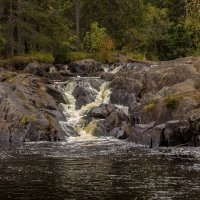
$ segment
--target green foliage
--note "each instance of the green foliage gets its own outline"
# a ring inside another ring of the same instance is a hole
[[[154,99],[152,99],[149,103],[144,106],[144,110],[147,112],[148,112],[152,111],[155,106],[156,106],[157,100],[155,97]]]
[[[34,122],[36,122],[37,119],[36,116],[32,115],[24,115],[26,116],[22,116],[20,120],[19,125],[21,127],[25,125],[26,123],[31,122],[29,123]]]
[[[66,59],[70,61],[76,61],[84,59],[92,58],[92,54],[90,53],[85,52],[81,51],[79,52],[69,52],[67,55]]]
[[[140,53],[133,53],[129,52],[125,54],[130,58],[131,58],[138,60],[145,60],[145,55]]]
[[[173,96],[169,96],[164,99],[164,100],[166,104],[167,109],[168,108],[175,109],[177,106],[179,101],[179,97]]]
[[[103,57],[103,55],[99,52],[90,53],[81,51],[79,52],[71,52],[67,53],[66,57],[65,55],[65,60],[69,61],[67,62],[79,61],[77,60],[88,59],[93,59],[99,62],[102,62],[103,63],[107,61],[105,57]]]
[[[155,104],[156,103],[153,102],[149,103],[144,106],[144,110],[147,112],[148,112],[152,111],[155,106]]]
[[[33,52],[32,51],[31,56],[37,60],[37,61],[47,63],[53,63],[55,60],[54,56],[50,53],[38,52]]]
[[[14,76],[12,75],[13,74],[7,71],[6,71],[4,72],[3,72],[2,76],[6,78],[8,82],[12,83],[14,79]]]
[[[90,27],[90,31],[86,32],[86,33],[83,39],[83,48],[86,52],[90,52],[92,54],[86,54],[91,56],[89,57],[92,58],[93,58],[98,61],[105,62],[113,59],[113,52],[115,49],[115,45],[113,39],[107,34],[107,30],[104,28],[99,27],[99,25],[97,22],[93,22]]]
[[[113,59],[113,52],[115,49],[115,45],[112,39],[113,38],[107,37],[103,39],[100,44],[99,50],[102,58],[104,58],[105,61],[109,61]]]
[[[160,9],[150,4],[147,5],[146,19],[145,28],[147,36],[146,50],[151,49],[154,53],[154,57],[156,57],[158,53],[158,43],[168,38],[168,32],[171,25],[171,24],[167,16],[167,9],[164,8]]]
[[[182,0],[177,1],[167,0],[97,0],[93,1],[89,0],[79,0],[80,6],[80,36],[82,51],[91,53],[90,57],[104,62],[109,60],[113,60],[113,51],[124,52],[132,52],[130,57],[137,59],[166,60],[184,56],[193,55],[199,56],[200,42],[200,13],[199,0],[190,0],[188,1]],[[73,60],[88,58],[89,54],[80,52],[74,53],[69,53],[76,51],[76,23],[74,15],[75,9],[75,1],[69,0],[46,0],[40,1],[36,0],[18,1],[10,1],[2,0],[0,4],[0,53],[8,57],[12,57],[18,55],[31,54],[31,52],[50,52],[55,58],[56,62],[65,62],[68,57]],[[42,53],[37,53],[38,60],[45,62],[53,62],[53,56]]]
[[[200,47],[197,47],[197,48],[193,53],[192,55],[195,56],[200,56]]]
[[[82,4],[81,13],[82,11],[82,16],[81,21],[85,24],[81,27],[87,32],[90,26],[91,22],[96,21],[102,27],[106,28],[107,32],[111,38],[115,41],[116,48],[121,50],[125,46],[130,43],[129,37],[128,39],[125,34],[127,29],[134,28],[138,29],[143,23],[144,17],[144,8],[143,1],[139,0],[111,0],[113,1],[107,0],[97,0],[93,1],[89,0],[84,0]],[[134,35],[131,36],[134,38]]]
[[[104,28],[100,28],[98,23],[97,22],[93,22],[95,23],[92,23],[90,27],[90,31],[86,32],[86,33],[83,40],[83,49],[87,51],[88,52],[94,52],[98,51],[102,43],[102,41],[104,41],[107,37],[108,39],[108,36],[106,32],[106,29]]]

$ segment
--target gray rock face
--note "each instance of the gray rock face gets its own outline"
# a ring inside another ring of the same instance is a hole
[[[55,68],[52,64],[41,63],[35,62],[31,62],[33,63],[29,63],[25,68],[24,71],[25,73],[29,73],[35,75],[46,77],[50,74],[48,73]]]
[[[79,109],[83,106],[84,106],[95,101],[97,95],[100,89],[101,83],[102,85],[102,80],[98,79],[90,79],[92,80],[82,79],[84,80],[77,81],[77,84],[72,94],[76,100],[76,108]]]
[[[48,94],[48,86],[38,77],[26,74],[20,74],[4,70],[0,75],[0,80],[4,80],[0,82],[0,139],[6,142],[15,143],[20,143],[26,141],[38,141],[42,140],[51,141],[64,140],[64,136],[65,134],[62,130],[58,122],[58,121],[65,117],[61,113],[57,111],[57,103],[61,98],[58,96],[59,99],[56,100],[56,96],[54,97]],[[51,89],[51,95],[53,89]]]
[[[78,85],[75,89],[72,94],[75,97],[76,101],[76,108],[79,109],[84,105],[88,104],[89,103],[94,102],[96,93],[90,90],[89,91],[87,87],[84,86],[86,85]]]
[[[128,123],[129,119],[128,117],[123,111],[111,104],[102,104],[98,107],[94,108],[88,113],[87,118],[88,123],[95,119],[95,120],[99,120],[96,124],[95,130],[93,131],[94,135],[103,136],[111,136],[115,137],[119,139],[126,139],[130,133],[130,130],[131,128]]]
[[[101,76],[102,79],[106,81],[111,81],[114,77],[115,75],[112,73],[102,73]]]
[[[103,68],[101,63],[99,63],[92,59],[84,59],[86,60],[76,61],[78,62],[73,62],[69,64],[69,69],[71,72],[80,76],[100,76],[102,72],[104,72]]]
[[[165,143],[169,145],[167,146],[174,146],[187,144],[192,140],[192,136],[189,131],[190,131],[190,129],[189,122],[186,120],[181,121],[179,120],[174,120],[166,123],[164,134],[165,138]]]
[[[157,123],[153,122],[149,124],[136,124],[133,128],[132,134],[129,137],[129,141],[132,141],[138,144],[147,145],[145,146],[154,147],[159,147],[160,145],[160,139],[161,131],[155,126],[156,124]]]
[[[47,78],[51,80],[61,80],[65,81],[67,77],[69,77],[76,76],[76,75],[69,71],[68,66],[48,64],[46,63],[40,63],[35,61],[28,64],[28,65],[24,67],[23,72]]]

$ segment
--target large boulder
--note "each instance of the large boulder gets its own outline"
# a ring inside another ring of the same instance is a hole
[[[84,105],[88,104],[95,101],[95,98],[97,94],[94,90],[90,90],[89,88],[85,86],[85,84],[83,85],[77,85],[75,89],[72,94],[76,100],[76,108],[79,109]]]
[[[27,65],[24,67],[23,72],[47,78],[51,80],[60,80],[65,81],[67,77],[71,77],[76,75],[74,74],[69,70],[67,65],[55,65],[48,63],[35,62],[37,61],[33,62],[31,62]]]
[[[26,74],[18,74],[5,70],[0,73],[0,92],[0,140],[12,143],[20,143],[26,141],[42,141],[40,140],[51,141],[64,140],[65,134],[61,128],[59,121],[64,119],[64,117],[57,109],[57,104],[56,97],[50,96],[53,92],[51,87],[51,94],[48,94],[48,86],[38,77]],[[57,97],[60,99],[62,97]]]
[[[46,77],[48,76],[50,71],[54,71],[53,70],[55,67],[51,64],[43,63],[35,62],[31,62],[33,63],[29,63],[26,67],[25,66],[24,73],[29,73],[35,75]]]
[[[105,72],[101,74],[101,78],[106,81],[110,81],[114,78],[115,74],[113,73],[106,72],[108,73]]]
[[[127,139],[131,131],[131,127],[129,123],[129,119],[127,115],[124,112],[124,111],[118,108],[111,104],[101,104],[101,105],[92,109],[91,110],[87,115],[86,120],[89,125],[89,126],[86,127],[91,127],[91,125],[94,125],[92,130],[92,134],[96,136],[111,136],[115,137],[119,139]]]
[[[84,59],[84,60],[73,62],[69,64],[69,70],[73,73],[80,76],[100,76],[103,71],[104,73],[104,70],[101,63],[94,61],[96,60],[90,59]]]
[[[100,106],[93,108],[92,108],[88,114],[88,117],[91,118],[97,118],[104,119],[109,116],[112,112],[116,110],[116,107],[114,105],[110,104],[101,104]]]
[[[151,147],[159,147],[161,141],[160,141],[162,130],[162,126],[156,126],[156,122],[152,122],[148,124],[138,124],[134,125],[131,135],[130,134],[128,140],[136,143],[139,144],[145,145]]]
[[[189,122],[186,120],[174,120],[166,123],[164,134],[165,142],[168,146],[188,145],[191,140],[192,142],[192,135],[190,131],[190,129]]]
[[[78,80],[76,85],[72,93],[72,94],[76,100],[76,108],[79,109],[83,106],[84,106],[90,103],[94,102],[100,90],[101,84],[102,84],[102,80],[98,79],[84,79],[82,80]]]

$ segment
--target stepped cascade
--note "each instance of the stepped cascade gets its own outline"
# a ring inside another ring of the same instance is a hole
[[[62,103],[59,104],[59,108],[66,117],[66,121],[61,121],[59,122],[62,128],[68,136],[79,136],[82,138],[92,138],[91,134],[95,127],[95,122],[94,124],[95,119],[87,126],[85,126],[85,122],[84,118],[91,109],[99,106],[102,104],[109,104],[110,102],[111,89],[110,88],[110,82],[100,79],[100,77],[81,77],[77,76],[71,78],[65,82],[55,82],[54,86],[64,97],[67,103],[66,104]],[[108,67],[104,67],[104,71],[115,74],[123,67],[119,66],[109,71]],[[120,105],[114,105],[123,110],[128,114],[128,107]],[[77,101],[79,101],[79,95],[81,95],[80,106]],[[82,96],[85,96],[84,100]]]

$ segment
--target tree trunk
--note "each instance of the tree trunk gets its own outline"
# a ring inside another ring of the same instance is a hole
[[[24,52],[24,45],[22,33],[22,29],[20,23],[21,25],[22,18],[21,13],[22,15],[21,11],[22,13],[22,7],[21,0],[17,0],[17,54],[20,55],[18,54],[23,54]]]
[[[14,35],[13,19],[13,4],[12,0],[9,0],[9,25],[8,38],[9,36],[8,41],[8,56],[13,56],[14,54],[14,38],[13,33]]]
[[[79,4],[79,0],[74,0],[75,10],[75,17],[76,31],[76,39],[77,37],[76,46],[78,52],[81,48],[80,39],[80,19]]]

